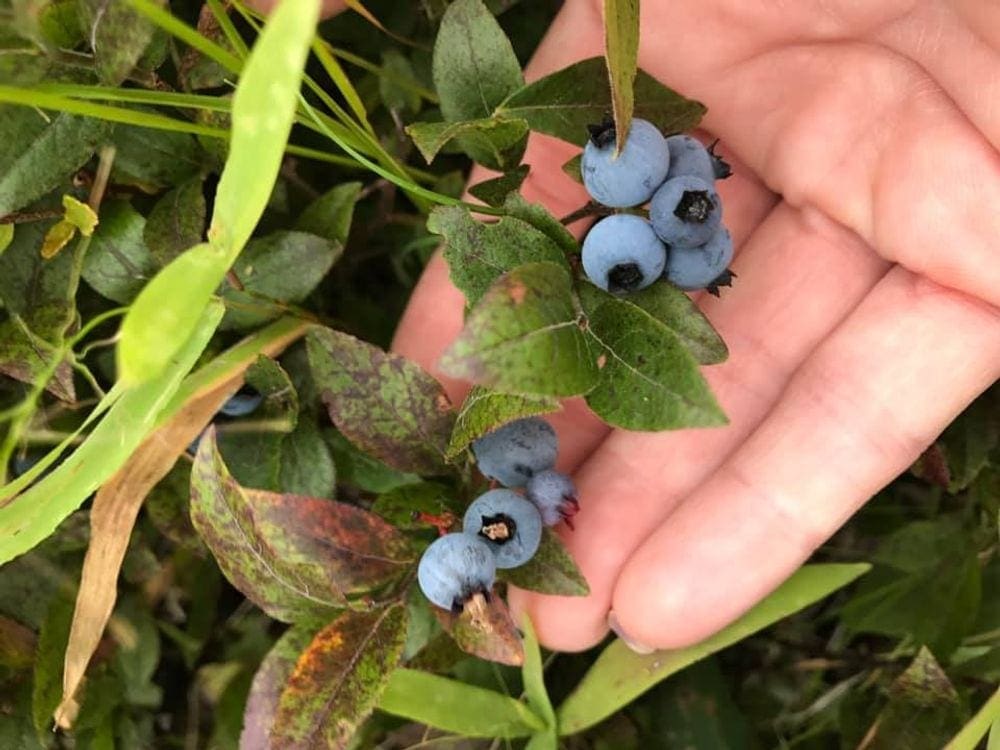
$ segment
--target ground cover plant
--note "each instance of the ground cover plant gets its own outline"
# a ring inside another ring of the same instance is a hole
[[[759,748],[1000,748],[1000,391],[994,386],[969,406],[906,473],[884,489],[792,576],[739,619],[696,646],[640,655],[614,636],[586,653],[542,650],[530,619],[512,616],[504,601],[508,586],[564,597],[587,596],[590,587],[564,543],[589,499],[557,466],[560,444],[547,419],[576,397],[609,426],[625,430],[712,430],[728,420],[703,374],[727,358],[727,344],[685,291],[705,289],[724,303],[736,276],[725,202],[725,145],[694,136],[706,107],[638,69],[639,3],[606,0],[604,52],[526,83],[523,69],[560,4],[487,0],[347,3],[349,10],[324,21],[318,0],[285,0],[268,16],[239,1],[0,0],[0,601],[0,748]],[[423,268],[439,246],[466,304],[463,328],[439,361],[441,373],[474,385],[459,403],[426,368],[389,350],[392,334]],[[528,133],[540,133],[574,145],[565,184],[582,183],[592,200],[565,217],[523,197]],[[474,181],[464,193],[473,163],[496,173]]]

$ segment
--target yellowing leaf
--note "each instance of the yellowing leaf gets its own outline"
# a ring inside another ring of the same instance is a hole
[[[63,195],[62,199],[62,203],[65,210],[64,219],[70,223],[79,230],[82,235],[88,237],[92,235],[95,228],[99,222],[99,217],[89,205],[80,201],[69,195]]]
[[[41,256],[47,260],[54,257],[72,240],[76,233],[77,229],[71,222],[64,219],[58,222],[49,229],[44,238],[41,249]]]

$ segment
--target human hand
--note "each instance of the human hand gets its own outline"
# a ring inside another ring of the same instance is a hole
[[[747,4],[736,0],[684,1],[643,4],[640,65],[663,82],[709,106],[705,125],[736,173],[718,186],[737,251],[734,286],[717,299],[701,295],[697,302],[730,346],[729,361],[703,371],[731,423],[726,428],[658,433],[612,432],[575,399],[550,420],[561,435],[561,469],[574,471],[582,506],[574,531],[560,530],[592,589],[587,598],[559,598],[512,590],[511,606],[531,614],[544,644],[561,651],[588,648],[606,635],[609,619],[637,647],[680,647],[696,642],[727,624],[778,585],[874,493],[906,468],[962,408],[1000,375],[1000,108],[1000,7],[971,0],[856,3]],[[463,300],[439,255],[429,264],[397,332],[395,348],[436,373],[458,401],[468,387],[442,376],[435,362],[461,328]],[[568,1],[526,72],[532,79],[603,51],[600,2]],[[559,170],[576,148],[536,134],[524,159],[532,168],[522,193],[560,216],[580,206],[587,196]]]

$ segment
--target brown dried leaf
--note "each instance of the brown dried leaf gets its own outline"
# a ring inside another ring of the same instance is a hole
[[[519,632],[502,598],[494,594],[487,599],[478,593],[466,605],[462,613],[458,615],[435,607],[433,611],[441,624],[451,635],[461,650],[480,658],[512,666],[522,666],[524,659],[523,643]]]

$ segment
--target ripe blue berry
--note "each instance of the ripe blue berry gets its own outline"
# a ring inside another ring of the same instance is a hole
[[[530,417],[509,423],[473,442],[472,447],[480,472],[489,479],[495,480],[508,487],[523,487],[536,472],[552,468],[555,464],[558,448],[558,442],[555,432],[546,421],[536,417]]]
[[[262,402],[263,399],[261,394],[255,390],[249,387],[244,387],[226,401],[220,409],[220,413],[226,416],[233,417],[240,417],[248,415],[257,409]]]
[[[729,232],[724,228],[720,228],[705,245],[693,248],[672,247],[670,251],[666,271],[666,276],[668,280],[683,290],[693,290],[728,285],[727,267],[733,258],[733,245]]]
[[[475,536],[461,533],[451,533],[438,538],[426,549],[419,562],[417,576],[420,587],[427,598],[436,606],[459,613],[467,601],[476,593],[489,593],[495,580],[496,565],[492,551],[485,542]]]
[[[564,520],[572,528],[571,518],[580,510],[575,485],[567,475],[552,470],[536,473],[526,485],[526,496],[539,510],[546,526],[552,526]]]
[[[667,176],[667,180],[680,176],[694,176],[710,183],[716,179],[712,157],[700,141],[691,136],[684,134],[671,136],[666,139],[670,153],[670,166]]]
[[[517,567],[530,560],[537,550],[540,543],[543,524],[539,510],[530,502],[511,490],[497,489],[486,492],[470,504],[463,519],[463,533],[471,535],[476,535],[487,543],[495,555],[496,567],[502,569]]]
[[[581,170],[585,187],[590,196],[597,202],[610,207],[621,208],[636,206],[646,202],[666,177],[669,166],[670,155],[666,140],[653,123],[640,119],[633,119],[624,146],[615,158],[616,141],[613,122],[591,129],[592,136],[585,146],[581,163]]]
[[[695,247],[707,243],[720,225],[722,212],[720,199],[712,184],[700,178],[692,176],[681,176],[667,180],[656,192],[650,204],[650,219],[656,234],[671,247]]]
[[[593,225],[584,240],[582,248],[582,261],[585,273],[596,286],[611,292],[630,292],[639,290],[653,283],[662,273],[666,260],[666,249],[653,230],[649,222],[640,217],[626,214],[616,214],[602,219]]]

